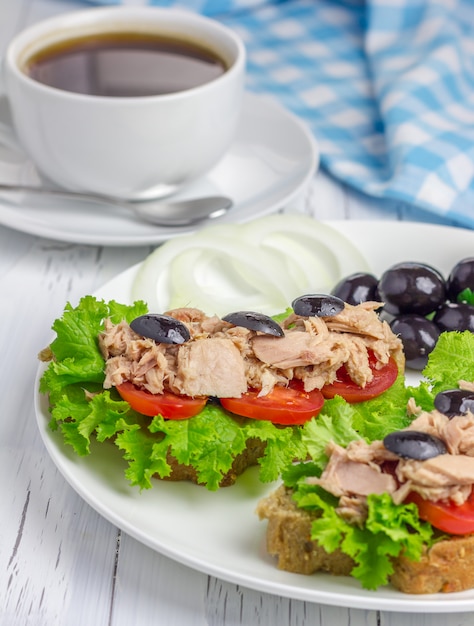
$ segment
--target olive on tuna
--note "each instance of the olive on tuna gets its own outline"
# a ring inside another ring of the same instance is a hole
[[[441,413],[450,418],[459,415],[464,415],[469,411],[474,413],[474,392],[460,389],[453,389],[441,392],[440,392],[435,396],[434,403],[435,408]]]
[[[338,282],[331,292],[331,294],[339,298],[345,302],[352,305],[357,305],[363,302],[372,301],[378,301],[379,299],[377,287],[378,281],[374,275],[368,273],[358,272],[350,275]]]
[[[221,319],[236,326],[240,326],[252,330],[279,337],[283,336],[284,332],[280,325],[277,322],[267,315],[250,311],[241,311],[228,314]]]
[[[142,336],[152,339],[158,343],[177,344],[181,344],[187,342],[190,338],[190,334],[189,330],[184,323],[170,316],[150,313],[151,314],[145,314],[134,319],[130,324],[133,331]]]
[[[412,430],[403,430],[388,434],[384,439],[383,443],[386,449],[400,457],[410,459],[422,461],[446,453],[447,449],[445,443],[439,438],[424,432]]]
[[[291,303],[295,314],[305,317],[332,317],[343,311],[345,305],[344,301],[337,297],[332,295],[320,294],[308,294],[297,298]]]

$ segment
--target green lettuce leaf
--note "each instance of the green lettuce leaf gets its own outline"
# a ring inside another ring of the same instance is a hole
[[[248,420],[245,427],[249,437],[259,439],[267,443],[263,457],[259,460],[260,470],[259,475],[261,482],[271,482],[277,480],[285,468],[289,466],[296,460],[304,460],[307,456],[307,449],[302,436],[303,431],[301,427],[289,427],[281,428],[267,421]]]
[[[40,392],[45,393],[58,391],[74,383],[102,383],[104,379],[104,361],[98,345],[98,336],[104,327],[104,319],[110,317],[113,322],[117,323],[123,319],[129,321],[146,312],[146,305],[142,302],[138,302],[131,306],[122,305],[113,301],[107,303],[92,296],[84,296],[76,308],[67,303],[62,317],[56,320],[52,327],[57,335],[50,345],[54,359],[49,365],[40,382]]]
[[[293,314],[293,309],[289,306],[286,310],[278,314],[272,316],[272,317],[276,322],[280,324],[292,314]]]
[[[379,396],[371,400],[359,403],[353,405],[354,410],[352,426],[364,438],[368,441],[381,440],[389,433],[407,427],[412,419],[407,413],[406,408],[410,395],[409,391],[405,385],[405,379],[403,375],[399,375],[394,385]]]
[[[149,429],[140,427],[140,423],[129,423],[124,420],[122,423],[123,429],[117,436],[115,440],[117,447],[123,451],[124,459],[128,461],[128,466],[125,472],[125,476],[131,485],[140,487],[140,489],[148,489],[152,487],[152,483],[151,479],[155,475],[165,478],[169,476],[171,472],[171,468],[167,462],[166,451],[159,447],[161,436],[155,436],[150,433]]]
[[[337,499],[319,487],[305,484],[293,494],[298,506],[318,514],[312,525],[311,538],[318,543],[330,554],[338,548],[353,559],[355,564],[350,574],[360,581],[363,587],[372,590],[388,583],[393,570],[393,559],[402,554],[414,561],[418,561],[421,557],[424,546],[433,543],[433,530],[430,524],[420,521],[415,504],[394,504],[389,494],[367,496],[368,516],[365,525],[361,528],[345,521],[336,512]]]
[[[440,392],[448,389],[457,388],[459,380],[474,381],[474,333],[467,331],[463,332],[446,332],[441,334],[438,340],[435,348],[430,354],[427,365],[423,372],[424,376],[430,384],[433,396]]]
[[[74,451],[81,456],[90,454],[90,445],[92,436],[101,442],[112,438],[123,429],[121,420],[125,416],[133,415],[129,405],[118,397],[114,398],[109,391],[104,391],[90,394],[79,384],[69,386],[60,392],[50,394],[50,411],[51,415],[50,426],[53,430],[61,429],[65,442],[73,447]]]
[[[346,446],[352,439],[360,439],[361,435],[354,429],[353,424],[355,412],[354,406],[349,404],[340,397],[337,397],[332,400],[325,402],[323,410],[319,415],[317,419],[313,419],[304,425],[302,433],[302,440],[306,447],[308,453],[315,465],[321,469],[327,464],[326,448],[329,442],[333,441],[342,446]]]

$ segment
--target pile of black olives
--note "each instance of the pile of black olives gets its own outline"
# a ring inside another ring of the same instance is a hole
[[[420,370],[424,368],[441,332],[446,331],[474,331],[474,256],[462,260],[453,267],[447,279],[435,268],[426,264],[415,262],[404,262],[396,264],[385,271],[378,280],[373,274],[360,273],[352,274],[339,282],[331,293],[352,305],[370,300],[384,302],[381,316],[389,322],[394,333],[400,336],[404,346],[407,366],[413,369]]]

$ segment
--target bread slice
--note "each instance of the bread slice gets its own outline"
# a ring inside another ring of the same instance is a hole
[[[268,553],[277,558],[277,564],[280,569],[299,574],[312,574],[319,571],[326,572],[336,575],[349,575],[355,564],[352,559],[338,550],[328,554],[316,541],[311,539],[311,525],[317,514],[298,508],[292,497],[292,490],[281,486],[266,498],[260,501],[257,508],[258,518],[267,520],[266,544]],[[400,591],[411,594],[425,594],[443,592],[455,592],[474,588],[474,534],[440,539],[430,549],[426,549],[420,561],[414,562],[402,556],[394,559],[394,572],[390,579],[391,584]]]

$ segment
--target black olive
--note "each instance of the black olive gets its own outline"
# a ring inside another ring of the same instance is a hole
[[[474,333],[474,306],[466,303],[444,303],[437,311],[433,318],[433,323],[434,321],[441,331],[464,331],[468,330]]]
[[[372,301],[378,301],[379,299],[377,286],[378,282],[377,278],[372,274],[359,272],[350,275],[338,282],[331,292],[331,294],[339,298],[345,302],[352,305],[357,305],[363,302]]]
[[[446,287],[444,279],[440,272],[429,265],[412,262],[407,262],[394,265],[383,273],[378,284],[379,297],[385,304],[384,309],[395,316],[403,313],[413,313],[425,315],[437,309],[446,299]]]
[[[474,257],[470,257],[462,260],[454,266],[449,275],[447,281],[447,298],[453,302],[457,302],[459,294],[466,289],[470,289],[474,293]]]
[[[151,339],[159,343],[178,344],[184,343],[190,339],[190,333],[188,328],[180,321],[170,316],[159,314],[146,314],[136,318],[130,323],[130,327],[138,334]]]
[[[435,396],[434,403],[435,408],[440,412],[450,418],[459,415],[464,415],[469,411],[474,413],[474,392],[458,389],[453,389],[441,392],[440,392]]]
[[[391,433],[384,438],[383,443],[386,449],[400,457],[422,461],[448,452],[445,443],[439,438],[424,432],[409,430],[404,430]]]
[[[252,330],[280,337],[284,335],[284,331],[278,323],[270,317],[263,314],[250,311],[241,311],[228,314],[222,318],[226,322]]]
[[[306,317],[331,317],[336,315],[344,309],[345,305],[343,300],[335,296],[323,294],[308,294],[295,299],[292,303],[292,307],[295,313],[295,314]]]
[[[395,317],[389,324],[393,332],[400,337],[403,345],[407,367],[417,370],[421,370],[426,366],[429,356],[436,344],[440,334],[440,330],[435,323],[420,315],[410,314],[406,314]]]

